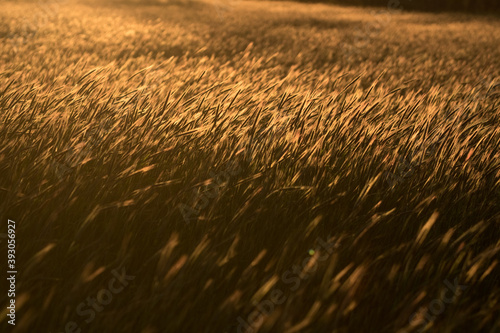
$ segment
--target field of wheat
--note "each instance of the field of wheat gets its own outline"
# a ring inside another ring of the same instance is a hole
[[[7,219],[15,221],[16,267],[15,326],[12,321],[3,277],[0,325],[2,332],[220,332],[399,332],[500,332],[500,20],[496,16],[414,13],[404,11],[283,2],[238,1],[142,3],[61,0],[57,2],[0,2],[0,190],[2,277],[7,269]]]

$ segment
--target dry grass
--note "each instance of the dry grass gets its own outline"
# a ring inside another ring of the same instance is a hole
[[[128,4],[63,4],[40,20],[40,9],[32,4],[3,3],[0,18],[0,211],[18,223],[18,322],[12,332],[63,332],[68,321],[75,321],[84,332],[237,332],[238,316],[248,319],[258,303],[273,298],[271,289],[283,291],[285,302],[255,322],[254,332],[485,332],[499,328],[499,223],[500,23],[493,18],[452,15],[392,13],[383,20],[366,10],[331,6],[239,1],[224,8],[202,3],[139,6]],[[78,305],[108,286],[112,269],[122,266],[136,278],[89,322],[75,312]],[[413,314],[430,306],[446,288],[445,279],[468,287],[431,321]],[[332,254],[318,246],[321,239],[335,245]],[[305,278],[296,278],[306,257]],[[26,30],[22,17],[37,24]],[[4,313],[0,325],[7,326]]]

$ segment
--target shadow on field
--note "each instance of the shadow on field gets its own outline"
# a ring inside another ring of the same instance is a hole
[[[211,7],[210,3],[198,0],[109,0],[104,2],[104,4],[114,5],[135,6],[143,8],[149,6],[159,6],[166,7],[173,6],[189,8],[190,9]],[[103,4],[101,1],[99,4]],[[91,2],[95,0],[88,1]]]
[[[305,17],[301,18],[285,19],[280,19],[276,20],[270,24],[270,28],[285,27],[287,26],[295,28],[314,29],[322,30],[347,29],[358,29],[359,27],[355,21],[343,19],[337,19],[333,20],[323,19],[311,17]]]

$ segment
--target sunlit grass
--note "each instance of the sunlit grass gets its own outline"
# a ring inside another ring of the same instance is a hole
[[[446,279],[468,286],[427,328],[440,332],[488,330],[498,324],[499,272],[499,95],[500,23],[489,18],[448,15],[394,13],[359,45],[357,35],[377,17],[365,10],[330,6],[237,1],[219,17],[214,6],[199,2],[139,7],[128,3],[64,5],[27,30],[21,17],[36,18],[41,9],[25,4],[6,3],[0,15],[0,173],[1,211],[18,222],[19,322],[15,331],[63,331],[67,321],[75,321],[85,332],[237,332],[238,316],[246,319],[257,307],[252,301],[269,299],[272,287],[283,289],[287,299],[259,324],[259,332],[399,332],[422,329],[422,315],[410,324],[411,316],[440,297]],[[107,286],[112,270],[123,265],[135,279],[88,323],[74,311],[80,303]],[[317,240],[339,244],[294,291],[282,275],[307,258],[325,255]],[[181,208],[190,208],[188,224]]]

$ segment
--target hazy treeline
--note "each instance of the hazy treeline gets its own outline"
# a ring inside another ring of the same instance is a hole
[[[410,10],[428,10],[433,11],[454,10],[475,12],[500,11],[500,0],[329,0],[333,2],[345,4],[361,5],[384,6],[394,8],[398,8]]]

